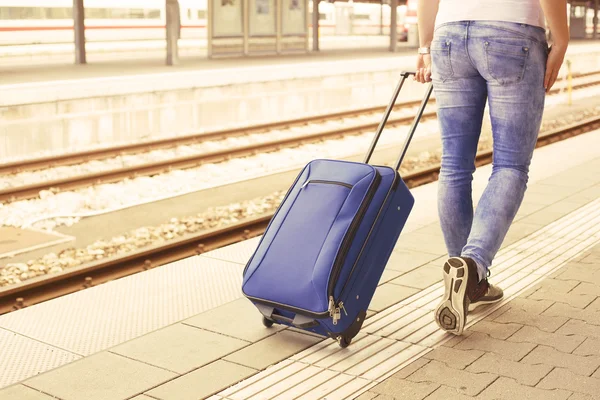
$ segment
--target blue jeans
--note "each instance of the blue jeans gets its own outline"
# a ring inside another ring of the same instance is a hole
[[[480,279],[484,278],[521,204],[527,184],[529,167],[540,126],[544,107],[545,91],[543,85],[548,49],[544,29],[519,23],[488,21],[462,21],[443,24],[436,28],[431,48],[432,74],[442,141],[442,159],[439,179],[438,210],[449,257],[462,256],[471,258],[477,263]],[[474,213],[472,198],[472,175],[475,170],[475,157],[487,98],[493,133],[493,170],[487,186]]]

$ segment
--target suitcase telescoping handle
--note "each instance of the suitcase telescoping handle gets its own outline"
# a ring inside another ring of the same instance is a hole
[[[372,155],[383,130],[393,108],[404,83],[408,76],[416,74],[413,72],[402,72],[400,80],[396,87],[391,100],[386,109],[383,118],[378,127],[374,138],[365,157],[364,163],[368,163]],[[432,92],[433,87],[431,83],[429,83],[426,92],[411,126],[403,145],[401,153],[396,163],[394,168],[398,170],[404,158],[415,131],[424,111],[426,105]]]

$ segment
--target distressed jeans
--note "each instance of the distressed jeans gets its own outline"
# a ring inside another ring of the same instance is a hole
[[[443,24],[436,28],[431,48],[433,82],[442,142],[442,159],[439,179],[438,210],[445,241],[450,257],[460,256],[472,258],[477,264],[480,279],[484,278],[521,204],[528,180],[529,167],[539,130],[544,107],[545,91],[543,85],[548,49],[544,29],[524,24],[490,21],[463,21]],[[487,186],[474,212],[472,197],[472,177],[486,100],[488,104],[493,136],[493,168]]]

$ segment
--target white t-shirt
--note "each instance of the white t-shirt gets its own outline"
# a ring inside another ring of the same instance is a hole
[[[545,29],[545,21],[542,8],[539,0],[440,0],[438,13],[436,19],[436,26],[443,23],[449,22],[475,20],[488,20],[521,23],[541,27]]]

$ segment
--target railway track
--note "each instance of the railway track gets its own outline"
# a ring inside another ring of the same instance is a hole
[[[329,139],[376,130],[379,122],[360,124],[338,129],[333,129],[305,135],[301,135],[244,146],[231,148],[138,165],[60,179],[0,190],[0,202],[23,200],[37,197],[42,190],[55,190],[59,191],[72,190],[95,184],[116,182],[129,177],[150,176],[176,169],[192,168],[203,164],[223,162],[233,158],[239,158],[293,147],[305,144],[318,142]],[[200,135],[196,138],[194,143],[201,141],[223,139],[271,129],[282,129],[290,126],[321,122],[338,118],[353,116],[380,111],[383,112],[383,108],[375,107],[356,111],[332,114],[320,117],[306,118],[283,122]],[[415,116],[393,117],[387,122],[389,127],[410,123]],[[400,103],[397,108],[417,107],[419,102]],[[423,115],[423,119],[435,117],[435,112],[428,112]],[[81,155],[73,155],[79,158]]]
[[[128,155],[185,145],[199,143],[212,140],[222,140],[228,138],[247,135],[275,129],[281,129],[313,123],[325,122],[329,120],[353,116],[358,114],[379,113],[385,111],[385,105],[334,113],[311,117],[307,117],[246,127],[242,127],[170,138],[165,138],[149,141],[122,145],[79,152],[37,158],[0,164],[0,174],[38,170],[52,167],[73,165],[94,160],[100,160],[122,155]],[[415,100],[396,105],[396,109],[407,107],[417,107],[421,100]],[[600,71],[574,74],[572,78],[582,78],[600,75]],[[560,89],[555,87],[550,93],[557,93]],[[436,101],[432,97],[431,102]]]
[[[96,149],[75,153],[71,153],[0,164],[0,174],[37,170],[52,167],[73,165],[94,160],[100,160],[123,155],[129,155],[174,147],[183,145],[196,144],[208,141],[215,141],[278,129],[284,129],[314,123],[322,123],[336,119],[350,117],[361,114],[383,112],[386,107],[378,106],[327,114],[270,123],[260,124],[247,127],[241,127],[169,138],[165,138],[144,142],[127,144],[113,147]],[[415,107],[420,104],[420,99],[399,104],[394,108]]]
[[[349,135],[354,135],[375,130],[380,122],[376,122],[359,124],[347,127],[322,131],[306,135],[301,135],[249,145],[131,166],[20,186],[0,190],[0,202],[9,202],[34,198],[43,190],[63,191],[76,189],[96,184],[116,182],[126,178],[155,175],[175,169],[192,168],[203,164],[223,162],[233,158],[238,158],[258,154]],[[72,165],[88,161],[104,159],[126,154],[131,154],[214,140],[219,140],[290,127],[321,123],[341,118],[382,112],[386,107],[371,107],[358,110],[354,110],[313,117],[309,117],[279,122],[193,135],[183,137],[163,139],[143,143],[131,144],[103,149],[97,149],[79,153],[68,154],[52,157],[47,157],[0,165],[0,174],[34,170],[66,165]],[[387,126],[392,127],[410,123],[414,116],[391,117]],[[574,90],[599,85],[600,80],[573,85]],[[418,106],[419,100],[397,104],[396,109],[414,107]],[[600,75],[600,71],[576,75],[577,79]],[[428,111],[423,116],[423,120],[436,117],[435,111]],[[558,93],[560,89],[556,88],[550,93]]]
[[[262,234],[273,214],[268,214],[233,225],[197,234],[128,254],[122,257],[117,257],[70,269],[61,273],[32,279],[16,285],[0,289],[0,314],[4,314],[12,311],[126,276],[147,270],[187,257],[199,254]],[[566,126],[545,133],[538,138],[537,148],[600,128],[600,115]],[[437,180],[440,168],[439,164],[407,174],[403,178],[410,188],[419,186]],[[478,152],[476,159],[477,166],[492,163],[492,150]]]

